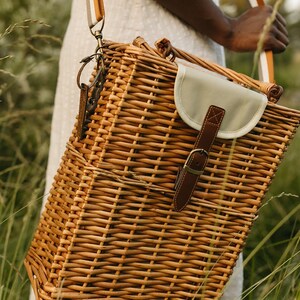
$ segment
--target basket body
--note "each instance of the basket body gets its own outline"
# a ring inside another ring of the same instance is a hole
[[[180,119],[175,108],[173,92],[177,65],[150,52],[132,45],[110,43],[104,50],[108,72],[105,83],[85,139],[78,141],[75,126],[67,147],[25,262],[26,267],[38,299],[218,299],[231,274],[262,201],[290,140],[299,124],[300,112],[270,103],[258,124],[250,133],[236,140],[217,139],[212,148],[207,165],[188,206],[181,212],[174,211],[172,201],[174,184],[179,166],[183,165],[188,154],[192,149],[197,133]]]

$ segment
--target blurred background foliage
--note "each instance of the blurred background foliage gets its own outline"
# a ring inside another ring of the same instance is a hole
[[[300,248],[299,244],[300,232],[299,228],[300,214],[300,165],[297,159],[300,152],[300,132],[298,131],[286,154],[285,158],[276,175],[262,207],[258,218],[253,227],[244,251],[245,267],[245,287],[245,299],[287,299],[300,299]],[[279,103],[300,110],[300,2],[293,0],[283,0],[279,11],[286,18],[289,34],[290,43],[285,53],[274,55],[275,75],[276,82],[284,88],[284,93]],[[252,74],[254,56],[250,53],[234,53],[226,50],[227,66],[248,75]],[[248,1],[242,0],[222,0],[223,10],[232,17],[242,14],[249,6]],[[267,1],[272,7],[277,0]],[[264,280],[262,284],[255,286],[260,280]]]
[[[44,191],[44,181],[49,142],[51,118],[58,70],[58,59],[64,33],[66,29],[70,11],[71,1],[50,0],[46,1],[32,0],[14,0],[8,1],[0,0],[0,167],[0,300],[26,299],[29,289],[29,282],[23,266],[23,260],[34,230],[34,226],[39,218],[39,211]],[[299,272],[300,260],[299,255],[300,163],[297,158],[300,150],[300,140],[298,132],[275,179],[250,235],[244,252],[245,262],[245,299],[300,299]],[[286,0],[281,8],[281,13],[286,17],[290,35],[290,45],[284,53],[275,56],[276,81],[286,89],[281,104],[300,109],[300,11],[285,4],[299,1]],[[250,75],[253,67],[253,54],[226,52],[227,63],[230,68]],[[222,0],[224,12],[234,17],[247,9],[248,5],[246,0]]]
[[[23,265],[23,261],[38,218],[44,190],[44,182],[49,142],[51,118],[58,68],[58,59],[64,33],[66,29],[70,11],[71,0],[62,1],[58,0],[45,1],[31,0],[16,0],[8,1],[0,0],[0,136],[0,278],[0,300],[14,300],[25,299],[29,292],[29,282]]]
[[[285,18],[287,23],[289,34],[290,43],[285,52],[281,54],[274,55],[275,75],[276,82],[284,87],[285,92],[281,100],[283,104],[295,108],[299,107],[299,98],[300,78],[299,74],[300,60],[300,37],[299,33],[300,25],[300,5],[299,1],[293,0],[281,0],[283,4],[280,7],[280,12]],[[251,75],[253,67],[253,53],[235,53],[227,51],[226,55],[227,59],[227,64],[229,67],[246,74]],[[248,1],[242,0],[221,0],[223,9],[226,14],[233,17],[237,16],[243,13],[246,9],[250,7]],[[269,5],[274,6],[275,0],[268,1]]]

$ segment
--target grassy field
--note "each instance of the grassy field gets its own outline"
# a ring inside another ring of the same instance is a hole
[[[67,23],[70,1],[51,0],[45,3],[37,0],[24,1],[20,0],[1,2],[0,21],[0,183],[0,300],[11,300],[26,299],[29,289],[29,282],[23,266],[23,261],[34,230],[34,226],[39,218],[39,211],[44,191],[44,181],[49,143],[50,125],[57,73],[57,63],[62,39]],[[299,211],[300,207],[300,162],[297,158],[300,151],[300,135],[298,132],[277,175],[261,209],[259,217],[253,228],[244,252],[245,262],[245,286],[244,299],[277,299],[296,300],[300,299],[300,253]],[[300,62],[297,55],[297,40],[292,40],[290,48],[284,55],[276,58],[277,71],[277,81],[286,87],[286,92],[281,104],[300,108],[300,81],[299,77]],[[252,58],[248,55],[228,55],[228,62],[230,66],[246,73],[251,72]]]

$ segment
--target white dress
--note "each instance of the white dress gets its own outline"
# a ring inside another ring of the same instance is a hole
[[[106,14],[105,25],[103,34],[105,39],[121,42],[132,42],[135,37],[141,36],[151,45],[160,38],[165,37],[169,39],[176,47],[192,53],[198,56],[224,65],[224,52],[222,47],[195,31],[189,26],[183,23],[153,0],[104,0]],[[74,124],[75,118],[78,111],[79,91],[76,82],[76,77],[80,64],[81,59],[93,53],[96,46],[96,40],[91,34],[87,24],[86,11],[86,5],[84,0],[73,0],[71,16],[62,47],[59,66],[59,72],[52,123],[49,157],[46,178],[46,188],[45,199],[46,199],[62,155]],[[243,279],[242,268],[242,259],[240,258],[232,278],[226,288],[225,294],[222,299],[231,300],[240,299],[242,288]]]

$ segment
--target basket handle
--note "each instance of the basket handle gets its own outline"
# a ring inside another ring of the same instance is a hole
[[[274,83],[274,72],[273,55],[272,51],[265,51],[260,54],[259,73],[259,78],[261,81]],[[86,0],[87,8],[87,15],[89,28],[92,29],[95,25],[103,20],[105,16],[104,1],[102,0]],[[251,7],[263,6],[265,5],[264,0],[249,0]]]
[[[91,31],[93,27],[103,20],[104,20],[105,14],[104,4],[103,0],[86,0],[87,12],[88,25]]]
[[[261,81],[274,83],[275,82],[274,77],[274,67],[273,52],[269,50],[270,51],[265,51],[260,54],[259,71],[259,78]],[[261,7],[265,5],[264,0],[249,0],[251,6],[254,7],[260,6]]]
[[[283,91],[282,87],[274,83],[266,82],[254,79],[251,77],[228,68],[224,67],[212,62],[207,61],[187,52],[174,47],[171,45],[170,41],[164,38],[156,42],[156,46],[158,50],[162,57],[167,57],[171,54],[171,60],[174,60],[176,58],[182,59],[194,64],[198,65],[206,69],[219,74],[226,77],[231,80],[248,88],[251,88],[261,92],[267,95],[268,99],[273,102],[277,102],[281,95]]]
[[[187,53],[183,51],[170,46],[172,53],[178,57],[199,65],[207,69],[218,73],[229,78],[234,81],[260,91],[266,94],[271,101],[276,102],[280,97],[283,91],[281,87],[273,83],[272,77],[274,77],[272,51],[261,55],[260,62],[260,68],[267,77],[263,78],[261,82],[250,77],[233,71],[233,70],[219,66],[219,65],[207,62],[193,55]],[[104,22],[105,15],[104,4],[104,0],[86,0],[87,7],[87,11],[88,23],[90,30],[101,21]],[[249,0],[252,6],[264,5],[264,0]],[[171,45],[169,41],[168,40],[168,45]]]

